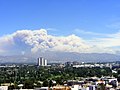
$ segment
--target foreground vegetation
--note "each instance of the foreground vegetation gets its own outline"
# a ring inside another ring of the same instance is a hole
[[[0,72],[0,84],[5,83],[9,83],[11,84],[9,88],[18,88],[19,83],[20,84],[22,84],[25,86],[22,88],[30,88],[44,86],[52,86],[53,84],[52,80],[56,81],[56,84],[63,84],[65,81],[70,80],[81,80],[81,77],[91,77],[95,76],[99,77],[104,76],[112,76],[113,74],[112,75],[112,70],[109,68],[80,68],[66,67],[60,68],[62,67],[57,67],[53,66],[49,67],[42,67],[32,66],[24,65],[26,66],[12,67],[1,67],[0,70],[1,74]],[[118,73],[119,74],[120,74],[120,70],[119,69],[117,74],[115,74],[113,75],[119,79]],[[40,83],[43,82],[43,84]],[[12,84],[13,82],[13,86]]]

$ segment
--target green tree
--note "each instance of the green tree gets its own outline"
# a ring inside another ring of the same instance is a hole
[[[24,84],[23,88],[28,89],[33,89],[34,88],[34,84],[33,81],[29,80],[26,80],[24,83]]]
[[[46,80],[44,81],[43,82],[43,86],[46,87],[48,86],[48,81]]]

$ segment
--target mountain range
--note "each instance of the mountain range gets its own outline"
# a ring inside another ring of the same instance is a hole
[[[120,61],[120,55],[115,54],[103,53],[82,53],[66,52],[44,52],[40,53],[31,55],[22,55],[6,56],[0,56],[0,63],[37,63],[37,58],[39,57],[43,57],[47,59],[49,63],[59,63],[59,62],[63,63],[68,61],[72,61],[85,62],[109,62],[116,61]]]

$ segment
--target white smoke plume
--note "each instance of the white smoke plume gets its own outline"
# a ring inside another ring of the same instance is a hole
[[[48,35],[46,30],[44,29],[40,29],[42,30],[34,30],[36,31],[26,30],[18,31],[12,34],[14,43],[22,45],[28,45],[26,46],[31,47],[31,52],[35,52],[33,53],[40,51],[48,50],[49,51],[61,51],[76,52],[87,52],[87,50],[89,47],[86,43],[85,45],[84,39],[83,41],[80,37],[73,35],[68,36],[64,37],[62,36],[58,37],[50,35]]]
[[[111,48],[104,46],[107,44],[101,40],[100,44],[98,41],[99,40],[94,41],[91,42],[83,39],[75,35],[63,36],[55,36],[47,34],[47,30],[43,29],[39,29],[41,30],[21,30],[17,31],[12,34],[4,36],[0,38],[0,53],[8,53],[22,53],[23,55],[23,51],[25,53],[34,53],[44,51],[53,51],[70,52],[86,53],[99,52],[115,52]],[[96,44],[92,44],[92,42],[94,43]],[[110,41],[109,43],[111,43]],[[104,43],[105,45],[103,45]]]

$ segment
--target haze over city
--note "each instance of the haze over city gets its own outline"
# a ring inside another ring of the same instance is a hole
[[[120,51],[120,41],[119,43],[120,37],[120,11],[119,13],[120,7],[120,1],[118,0],[115,1],[111,0],[91,0],[56,0],[21,0],[17,1],[15,0],[11,1],[1,0],[0,3],[0,21],[1,19],[0,26],[0,55],[3,56],[25,55],[30,56],[41,55],[41,53],[45,53],[45,55],[47,51],[47,57],[51,56],[51,53],[63,53],[62,57],[67,54],[63,54],[65,53],[78,53],[76,54],[85,53],[90,54],[95,53],[99,53],[99,54],[103,53],[107,53],[111,55],[119,55]],[[115,60],[119,60],[118,56],[115,56],[110,60],[110,61],[114,60],[114,57],[115,57]],[[52,54],[53,58],[58,56],[56,54]],[[67,59],[68,57],[69,56],[65,56]]]

